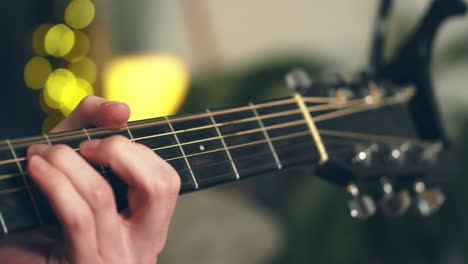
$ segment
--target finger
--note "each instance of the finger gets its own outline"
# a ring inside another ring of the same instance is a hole
[[[116,248],[114,247],[112,251],[106,250],[109,244],[122,245],[115,242],[122,240],[120,225],[122,220],[116,209],[116,205],[112,189],[102,176],[98,173],[72,149],[63,145],[58,145],[51,147],[41,145],[37,147],[32,147],[29,151],[29,155],[33,154],[40,155],[57,168],[69,181],[92,210],[96,231],[98,246],[103,257],[108,260],[118,256],[118,252],[122,252],[122,248]]]
[[[51,132],[58,132],[68,130],[90,127],[101,127],[111,129],[118,129],[125,125],[130,115],[130,109],[126,104],[118,102],[109,102],[102,98],[95,96],[88,96],[82,100],[76,109]]]
[[[73,263],[92,263],[89,261],[96,257],[97,247],[95,229],[91,210],[67,178],[58,170],[42,157],[38,155],[33,155],[29,157],[27,168],[28,173],[39,188],[44,193],[62,225],[71,251]]]
[[[126,182],[130,185],[129,194],[129,203],[131,216],[129,220],[134,224],[133,228],[148,240],[153,240],[157,236],[162,237],[166,236],[170,218],[174,209],[176,200],[180,189],[180,178],[170,165],[157,156],[153,151],[138,144],[132,143],[126,138],[119,136],[115,136],[110,138],[102,140],[95,140],[83,142],[80,146],[81,154],[88,160],[111,167],[114,172]],[[153,230],[149,233],[147,230]]]

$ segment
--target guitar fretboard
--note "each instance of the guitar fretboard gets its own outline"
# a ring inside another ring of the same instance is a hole
[[[271,172],[307,162],[315,165],[321,160],[316,145],[311,135],[304,113],[295,99],[285,98],[256,105],[252,103],[247,106],[230,109],[214,110],[199,114],[168,117],[132,122],[119,130],[111,131],[99,129],[85,129],[68,132],[55,133],[29,138],[6,141],[0,144],[0,234],[54,223],[55,219],[45,198],[26,174],[26,150],[30,144],[65,144],[78,151],[79,144],[85,140],[102,138],[114,135],[122,135],[135,142],[146,146],[154,151],[176,169],[181,178],[181,193],[191,192],[227,182],[235,181],[264,173]],[[113,188],[119,208],[125,208],[127,186],[107,168],[100,166],[94,168],[105,177]]]

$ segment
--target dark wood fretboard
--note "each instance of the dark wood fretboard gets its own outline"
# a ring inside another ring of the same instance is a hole
[[[111,131],[99,129],[85,129],[67,132],[55,133],[28,138],[3,141],[0,145],[0,233],[9,233],[55,223],[55,218],[46,200],[26,173],[26,149],[32,144],[65,144],[77,150],[80,142],[90,139],[102,138],[118,134],[126,137],[135,142],[145,145],[153,150],[176,169],[182,179],[181,193],[187,193],[223,183],[230,182],[261,174],[275,171],[303,163],[317,164],[321,159],[305,118],[305,114],[293,98],[285,98],[254,105],[209,111],[200,114],[166,117],[134,122],[119,130]],[[96,166],[97,170],[107,179],[113,188],[119,208],[125,208],[127,186],[107,168]]]

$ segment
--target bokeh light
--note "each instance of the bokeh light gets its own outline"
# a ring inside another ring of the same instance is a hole
[[[187,92],[189,77],[188,71],[183,63],[176,57],[169,55],[157,55],[149,55],[133,56],[117,59],[110,64],[106,69],[104,76],[103,96],[109,100],[126,102],[132,110],[130,120],[138,120],[171,114],[175,113],[185,97]]]
[[[86,34],[81,31],[76,30],[74,31],[75,37],[75,39],[73,47],[69,53],[64,57],[67,61],[72,63],[77,62],[83,59],[88,54],[90,47],[90,43],[89,39]]]
[[[52,24],[42,24],[34,31],[32,41],[32,46],[33,50],[37,55],[44,56],[48,55],[45,49],[45,37],[47,33],[53,26]]]
[[[50,63],[47,59],[37,56],[32,58],[28,62],[25,67],[24,74],[24,79],[27,86],[33,89],[37,89],[44,88],[46,82],[48,78],[52,71],[52,67]]]
[[[89,58],[85,58],[75,63],[70,63],[68,67],[68,68],[76,77],[81,78],[88,81],[91,85],[92,84],[96,81],[97,75],[97,67],[95,63],[90,59]]]
[[[61,102],[68,101],[66,100],[73,96],[73,90],[76,89],[77,83],[75,76],[69,70],[60,68],[54,71],[49,77],[46,83],[45,90],[43,96],[44,100],[48,107],[55,109],[60,109]]]
[[[69,96],[66,97],[66,99],[61,101],[60,104],[60,110],[64,116],[68,116],[78,105],[82,99],[84,99],[86,96],[91,95],[88,90],[86,90],[80,87],[81,86],[76,86],[73,90],[69,92]]]
[[[45,37],[45,49],[48,54],[57,57],[62,57],[68,54],[72,49],[74,45],[75,39],[75,35],[73,31],[67,26],[63,24],[58,24],[49,29]]]
[[[95,8],[93,3],[89,0],[74,0],[70,2],[65,11],[65,20],[66,24],[73,28],[77,29],[81,29],[87,27],[93,20],[95,16]]]
[[[40,108],[44,113],[49,114],[56,112],[58,111],[55,109],[50,108],[46,103],[44,97],[44,90],[42,90],[42,92],[40,94],[40,98],[39,102],[40,104]]]

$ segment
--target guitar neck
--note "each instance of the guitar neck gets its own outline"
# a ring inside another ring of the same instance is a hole
[[[55,218],[46,200],[26,174],[26,150],[30,144],[66,144],[78,151],[79,143],[85,140],[102,138],[114,135],[122,135],[137,143],[145,145],[153,150],[176,169],[181,178],[181,193],[187,193],[223,183],[235,181],[264,173],[272,172],[303,163],[318,164],[322,158],[312,131],[310,116],[305,103],[299,98],[285,98],[262,103],[228,109],[222,109],[196,114],[158,118],[130,123],[122,129],[113,131],[98,129],[85,129],[14,140],[7,140],[0,144],[0,233],[7,233],[55,223]],[[109,182],[113,188],[119,208],[125,208],[127,186],[107,168],[98,166],[96,168]]]

